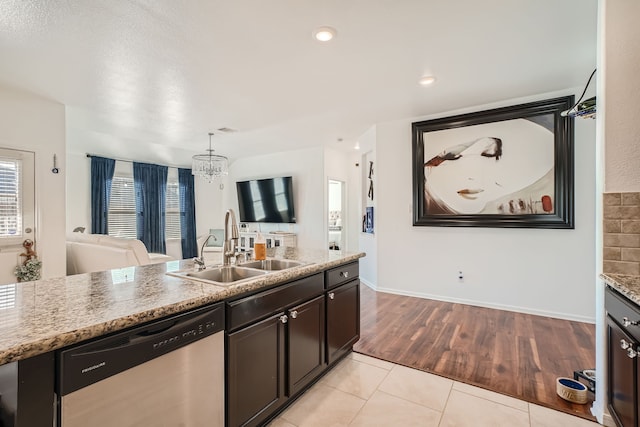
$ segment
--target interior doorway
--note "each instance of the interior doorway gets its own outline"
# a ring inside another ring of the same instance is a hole
[[[329,250],[346,250],[346,214],[345,210],[346,206],[345,199],[345,182],[329,178],[328,183],[328,246]]]

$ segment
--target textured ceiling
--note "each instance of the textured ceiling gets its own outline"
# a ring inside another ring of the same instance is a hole
[[[134,0],[1,0],[0,5],[0,84],[22,88],[67,105],[67,131],[70,150],[176,164],[188,164],[190,156],[207,148],[208,132],[224,126],[239,130],[235,133],[214,138],[216,152],[234,157],[322,145],[350,149],[364,131],[377,122],[429,114],[584,85],[596,62],[596,0],[323,0]],[[321,25],[335,26],[339,35],[330,43],[322,44],[311,38],[312,30]],[[425,73],[439,78],[432,87],[420,87],[416,80]]]

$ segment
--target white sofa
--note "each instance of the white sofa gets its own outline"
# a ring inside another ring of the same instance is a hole
[[[165,262],[175,259],[169,256],[162,254],[148,253],[146,247],[140,240],[119,238],[97,234],[86,234],[77,232],[68,234],[66,243],[67,263],[67,275],[85,273],[120,268]]]

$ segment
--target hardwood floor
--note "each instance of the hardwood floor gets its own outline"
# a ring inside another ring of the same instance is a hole
[[[556,378],[560,376],[572,378],[574,370],[595,368],[595,326],[591,324],[505,311],[377,292],[361,284],[361,339],[354,347],[354,351],[399,364],[412,367],[593,420],[590,413],[591,399],[586,405],[571,404],[556,395]]]

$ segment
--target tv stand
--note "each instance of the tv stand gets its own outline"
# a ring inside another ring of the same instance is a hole
[[[265,239],[267,248],[276,247],[297,247],[297,237],[296,233],[276,231],[278,232],[273,232],[261,233]],[[253,249],[255,241],[259,232],[249,232],[241,231],[239,234],[238,248],[242,251],[248,251]]]

